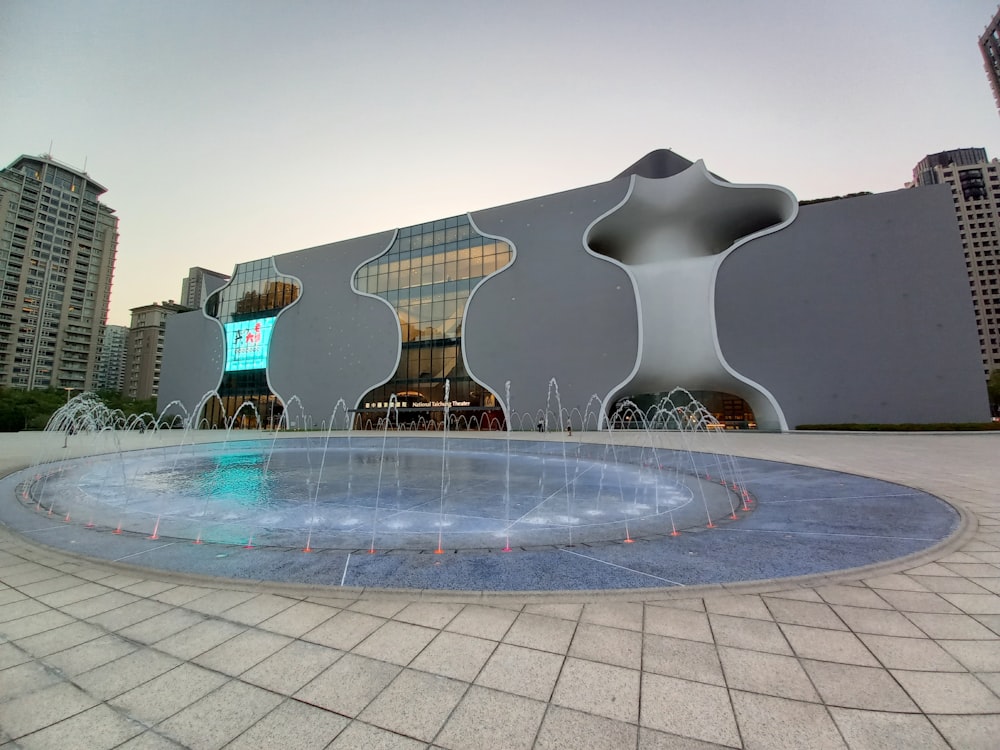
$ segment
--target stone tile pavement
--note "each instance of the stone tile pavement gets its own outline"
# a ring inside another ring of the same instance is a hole
[[[1000,434],[926,435],[746,434],[728,440],[733,453],[859,473],[915,486],[947,499],[964,513],[964,530],[938,548],[910,559],[818,578],[714,586],[589,594],[409,594],[231,581],[172,574],[89,560],[39,546],[0,528],[0,748],[374,748],[510,749],[880,748],[1000,748]],[[25,465],[34,437],[17,435],[0,443],[0,469]]]

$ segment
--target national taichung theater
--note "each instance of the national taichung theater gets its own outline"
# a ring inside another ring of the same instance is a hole
[[[728,426],[788,431],[804,424],[973,422],[990,418],[974,317],[949,187],[940,185],[800,205],[788,189],[769,185],[734,184],[672,152],[655,150],[607,182],[238,264],[229,282],[209,295],[201,309],[171,316],[166,332],[158,405],[206,427],[228,424],[366,427],[389,415],[399,424],[440,424],[446,413],[465,426],[531,428],[538,422],[592,429],[602,425],[625,398],[645,405],[677,387],[686,388]]]

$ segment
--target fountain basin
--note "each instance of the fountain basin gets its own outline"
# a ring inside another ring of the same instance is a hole
[[[695,474],[709,484],[717,483],[716,471],[728,463],[753,499],[753,513],[738,512],[738,520],[707,527],[699,522],[675,536],[654,531],[609,541],[582,541],[577,530],[588,524],[573,524],[574,543],[568,543],[568,528],[557,519],[546,531],[554,541],[549,545],[520,545],[512,538],[510,552],[495,542],[485,548],[445,548],[391,547],[380,543],[371,555],[367,543],[353,548],[316,545],[305,555],[301,526],[286,530],[295,544],[276,546],[243,536],[245,531],[267,532],[263,525],[235,520],[217,525],[232,537],[196,545],[190,534],[203,518],[152,514],[156,507],[166,507],[164,497],[145,508],[133,506],[134,516],[121,513],[124,498],[113,498],[115,485],[128,487],[147,458],[163,473],[184,460],[225,460],[263,441],[226,441],[224,433],[165,431],[137,434],[110,431],[70,437],[71,448],[105,455],[63,460],[63,435],[24,437],[37,442],[37,464],[0,478],[0,523],[35,543],[89,557],[150,569],[237,579],[357,587],[470,591],[593,590],[657,588],[751,581],[817,574],[888,562],[920,553],[945,541],[963,527],[956,509],[929,493],[892,482],[818,468],[711,452],[729,442],[720,435],[704,435],[699,441],[678,433],[620,433],[575,435],[586,447],[551,435],[536,440],[524,434],[511,436],[512,452],[546,462],[545,486],[570,470],[580,450],[580,466],[595,465],[585,477],[603,467],[604,451],[635,459],[624,464],[635,482],[624,489],[639,493],[654,470],[668,480],[671,456],[691,470],[677,472],[696,500],[673,510],[674,515],[697,508],[701,484],[687,479]],[[73,471],[83,478],[90,469],[107,471],[102,488],[107,494],[105,523],[89,524],[82,495],[71,501],[60,493],[76,486],[67,480],[57,493],[55,480]],[[431,453],[430,466],[440,486],[443,438],[433,434],[418,438],[400,437],[401,467],[407,461],[406,440]],[[466,436],[450,435],[446,454],[506,450],[506,440],[477,441]],[[355,436],[359,457],[382,445],[382,437]],[[278,448],[304,439],[284,432],[267,440]],[[312,449],[303,451],[314,476],[320,476]],[[382,490],[394,488],[395,469],[382,476]],[[647,447],[692,444],[702,452]],[[113,534],[119,515],[131,519],[120,535]],[[385,437],[385,452],[394,456],[396,434]],[[664,529],[668,514],[642,520]],[[188,536],[176,536],[175,520],[189,524]],[[486,465],[492,475],[498,474],[494,455]],[[645,448],[612,445],[628,441],[645,444]],[[334,436],[328,460],[341,447]],[[519,461],[512,459],[512,481]]]
[[[317,549],[462,550],[609,542],[658,536],[738,519],[737,511],[750,507],[733,482],[721,483],[722,466],[717,459],[697,461],[689,452],[591,444],[487,439],[454,439],[445,451],[434,437],[319,437],[247,441],[114,453],[46,466],[22,493],[22,501],[51,507],[55,516],[83,519],[96,526],[175,539]]]

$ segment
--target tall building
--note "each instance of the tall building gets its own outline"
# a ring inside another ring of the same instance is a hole
[[[179,303],[193,309],[200,309],[204,301],[210,293],[215,291],[225,285],[229,280],[231,276],[199,267],[191,267],[188,275],[183,281]]]
[[[171,300],[160,303],[131,308],[131,323],[128,333],[126,360],[125,387],[123,393],[130,398],[145,399],[158,396],[164,337],[167,318],[178,312],[190,311],[190,309]]]
[[[1000,368],[1000,254],[1000,161],[988,159],[984,148],[964,148],[928,155],[917,164],[913,171],[913,186],[945,184],[950,187],[968,277],[985,376]]]
[[[102,328],[106,322],[118,240],[118,220],[113,210],[98,200],[107,190],[83,172],[44,156],[22,156],[0,172],[0,363],[0,385],[23,389],[52,387],[80,390],[93,388]]]
[[[107,325],[104,330],[101,347],[98,358],[97,372],[94,387],[99,390],[109,390],[121,393],[124,388],[127,342],[129,329],[125,326]]]
[[[984,65],[994,98],[999,111],[1000,109],[1000,7],[995,14],[979,39],[980,50],[984,60]]]

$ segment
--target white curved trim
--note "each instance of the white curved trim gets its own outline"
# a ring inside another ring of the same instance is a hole
[[[278,278],[284,277],[293,279],[299,284],[299,293],[295,300],[290,304],[280,309],[275,318],[275,326],[283,313],[298,303],[306,292],[305,286],[300,278],[292,274],[282,273],[277,267],[273,254],[270,258],[272,269]],[[283,415],[288,402],[272,385],[270,374],[270,354],[273,347],[273,339],[268,352],[268,358],[265,370],[265,376],[268,388],[273,395],[281,402]]]
[[[782,432],[788,432],[788,423],[782,409],[775,396],[760,383],[743,375],[730,366],[721,349],[716,321],[716,308],[715,303],[717,275],[723,261],[735,250],[753,240],[781,230],[790,225],[797,216],[799,207],[797,198],[791,191],[782,186],[767,184],[733,184],[720,181],[706,169],[703,160],[698,161],[709,181],[717,185],[738,189],[751,188],[773,189],[784,193],[789,197],[793,210],[786,220],[774,226],[765,228],[740,239],[717,256],[712,268],[709,289],[709,310],[713,343],[719,362],[730,375],[756,389],[768,400],[775,412]]]
[[[220,338],[222,342],[222,363],[219,375],[216,384],[212,390],[217,394],[220,387],[226,371],[226,339],[224,326],[219,318],[215,317],[209,316],[205,310],[209,298],[214,294],[219,294],[232,283],[232,281],[240,264],[237,263],[234,267],[234,271],[227,283],[208,294],[201,304],[200,311],[204,318],[215,323],[220,333]],[[199,408],[203,408],[203,404],[199,404]]]
[[[604,219],[617,211],[629,201],[633,193],[636,182],[634,173],[629,179],[629,186],[624,196],[617,204],[594,219],[585,229],[581,240],[585,251],[590,255],[616,265],[624,271],[631,283],[636,307],[637,323],[637,351],[635,360],[631,371],[625,379],[610,389],[601,402],[601,416],[598,423],[599,432],[607,419],[607,410],[613,396],[622,390],[635,376],[639,370],[642,358],[644,330],[641,300],[637,280],[629,267],[615,258],[595,252],[589,245],[589,236],[594,227]]]
[[[398,311],[389,301],[375,294],[361,291],[356,284],[356,276],[361,267],[387,254],[396,242],[399,234],[399,228],[396,228],[391,236],[387,245],[381,251],[358,264],[351,273],[349,278],[352,292],[360,296],[375,299],[388,307],[391,311],[395,322],[397,338],[395,362],[388,376],[380,382],[364,387],[353,407],[353,411],[356,415],[359,406],[365,395],[371,391],[389,382],[394,376],[398,369],[401,358],[401,351],[402,337]],[[353,420],[350,428],[353,429]]]
[[[465,302],[462,318],[461,355],[467,373],[472,381],[493,394],[501,406],[509,432],[511,427],[510,405],[503,396],[495,392],[492,387],[477,377],[470,366],[466,354],[466,318],[476,291],[489,279],[513,267],[517,257],[517,249],[515,243],[509,238],[484,232],[479,228],[470,211],[466,215],[473,230],[481,237],[505,242],[511,248],[511,257],[509,263],[484,277],[472,288]]]

